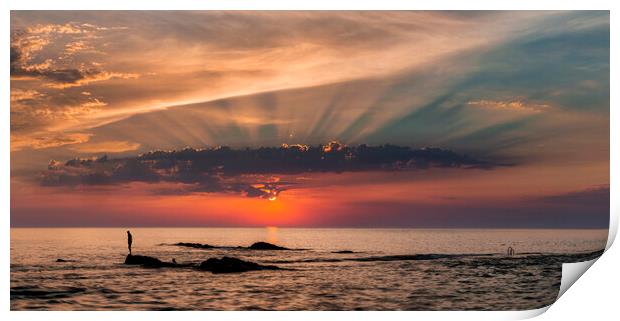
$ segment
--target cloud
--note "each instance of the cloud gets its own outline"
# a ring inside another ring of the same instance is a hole
[[[503,33],[543,13],[521,13],[512,18],[510,24],[497,24],[498,13],[454,15],[450,13],[427,11],[379,12],[237,12],[215,11],[189,12],[101,12],[97,11],[63,12],[21,12],[11,13],[11,80],[34,88],[59,89],[65,95],[79,94],[68,89],[87,86],[88,91],[100,96],[110,104],[90,123],[96,126],[144,112],[182,104],[256,93],[336,83],[350,80],[389,76],[413,68],[432,65],[434,69],[448,69],[435,64],[442,58],[506,39]],[[83,124],[77,124],[72,130],[84,130]],[[140,81],[123,81],[140,77]]]
[[[267,198],[274,197],[295,184],[280,180],[279,176],[324,172],[334,173],[374,171],[403,171],[427,169],[436,167],[453,168],[492,168],[501,164],[479,160],[447,150],[436,148],[425,148],[417,149],[393,145],[369,146],[365,145],[347,146],[334,141],[324,145],[313,146],[301,145],[283,145],[279,147],[264,147],[252,149],[233,149],[226,147],[203,149],[186,148],[181,150],[161,151],[153,151],[134,157],[111,159],[106,156],[95,158],[76,158],[63,163],[51,161],[47,171],[43,173],[41,184],[47,186],[104,185],[138,182],[167,182],[186,184],[183,191],[187,193],[202,192],[240,193],[248,197],[258,197]],[[81,146],[76,146],[74,150],[80,150]]]
[[[30,89],[25,90],[23,89],[15,88],[17,89],[12,89],[10,95],[10,102],[13,103],[17,103],[19,102],[35,100],[43,97],[44,95],[36,90]]]
[[[78,24],[72,23],[68,23],[64,24],[38,24],[26,29],[29,34],[80,34],[90,32],[98,29],[98,27],[90,25],[85,27]]]
[[[94,82],[102,81],[116,78],[129,79],[137,78],[138,74],[132,73],[110,72],[101,68],[102,64],[95,62],[90,59],[80,62],[71,57],[81,53],[100,53],[91,41],[98,38],[97,33],[101,31],[117,29],[97,26],[90,24],[67,23],[65,24],[39,24],[21,29],[12,30],[11,35],[10,58],[10,71],[12,80],[22,80],[39,79],[44,80],[47,87],[61,89],[85,85]],[[65,41],[61,55],[53,47]],[[45,55],[44,49],[52,47]]]
[[[69,98],[50,95],[31,90],[25,90],[13,89],[11,99],[11,136],[28,136],[37,135],[42,132],[52,136],[57,135],[61,135],[65,132],[62,126],[70,125],[78,121],[82,118],[97,112],[108,104],[99,98],[86,96],[76,96]],[[56,126],[54,133],[50,128]],[[43,129],[40,127],[48,127]]]
[[[588,189],[571,192],[558,195],[554,195],[542,197],[535,199],[537,202],[549,205],[574,206],[581,207],[595,206],[602,207],[609,207],[610,189],[609,185],[602,185],[600,186],[596,186]]]
[[[93,134],[86,133],[66,133],[62,134],[44,133],[41,133],[26,137],[16,136],[11,135],[11,151],[17,151],[25,148],[42,149],[82,143],[87,142]]]
[[[533,103],[518,99],[508,100],[503,101],[499,100],[481,100],[471,101],[467,102],[467,105],[478,107],[493,109],[502,109],[523,112],[532,112],[536,113],[547,110],[552,107],[547,104],[543,104]]]
[[[105,141],[101,142],[90,142],[69,147],[71,150],[76,151],[82,153],[101,153],[105,152],[112,153],[116,153],[137,150],[140,146],[140,144],[126,141]]]
[[[45,63],[27,66],[22,66],[11,63],[11,76],[18,78],[22,77],[27,78],[41,78],[47,80],[45,87],[60,89],[83,86],[91,83],[113,79],[133,79],[138,78],[138,74],[132,73],[109,72],[94,66],[81,65],[75,68],[62,68],[56,67],[52,61],[46,61]]]
[[[138,74],[132,73],[109,72],[96,68],[89,68],[81,67],[77,69],[54,70],[42,73],[43,76],[54,81],[47,84],[48,87],[61,89],[82,86],[94,82],[103,81],[113,79],[133,79],[138,78]]]
[[[416,201],[357,200],[346,205],[350,208],[347,214],[330,221],[328,226],[384,227],[407,226],[422,228],[586,228],[607,229],[609,225],[609,203],[610,199],[609,186],[605,185],[571,192],[544,196],[530,196],[519,198],[497,200],[489,199],[483,202],[476,202],[469,199],[447,199],[443,196],[440,202],[434,203]]]
[[[12,135],[56,129],[61,132],[90,132],[105,141],[129,141],[141,144],[141,151],[157,148],[177,149],[187,145],[270,146],[298,141],[315,144],[334,138],[347,143],[431,145],[482,155],[535,158],[532,145],[544,144],[559,152],[574,150],[592,156],[593,144],[606,145],[597,132],[584,137],[583,133],[592,128],[603,130],[609,125],[605,115],[591,121],[590,106],[608,113],[609,14],[605,12],[471,12],[456,14],[449,12],[150,12],[23,12],[12,12],[12,37],[22,50],[11,49],[12,62],[22,56],[31,58],[26,65],[36,70],[79,70],[54,74],[59,82],[40,76],[23,82],[12,78],[12,88],[32,89],[50,97],[24,110],[11,104]],[[82,90],[108,105],[79,114],[73,107],[84,103]],[[80,41],[104,54],[79,49],[70,59],[59,60],[70,46]],[[585,111],[578,117],[579,128],[560,117],[569,102],[575,111]],[[553,106],[549,111],[536,113],[526,108],[538,103]],[[566,136],[566,144],[549,141],[551,135]],[[100,30],[102,26],[129,26],[127,30]],[[131,74],[140,75],[139,81],[122,80]],[[448,97],[439,104],[431,103],[441,97]],[[71,152],[54,157],[71,158]],[[36,152],[58,153],[67,149]],[[488,106],[466,105],[474,101]],[[56,110],[70,109],[67,115]],[[504,107],[490,111],[491,105]]]
[[[71,55],[75,54],[79,52],[90,51],[95,51],[94,47],[90,44],[89,44],[82,40],[77,41],[71,42],[65,45],[65,52],[67,55]]]

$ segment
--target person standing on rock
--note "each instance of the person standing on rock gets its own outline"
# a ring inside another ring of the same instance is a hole
[[[128,243],[129,255],[132,255],[132,249],[131,251],[132,241],[132,235],[128,229],[127,234],[127,239]]]

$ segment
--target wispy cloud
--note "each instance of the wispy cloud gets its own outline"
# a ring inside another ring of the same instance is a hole
[[[49,95],[60,96],[80,95],[70,89],[83,87],[107,103],[108,107],[91,116],[89,127],[138,114],[192,102],[210,101],[227,97],[345,82],[378,77],[385,77],[430,65],[439,64],[442,58],[500,41],[521,24],[539,18],[543,13],[521,13],[509,24],[496,25],[502,15],[494,13],[473,16],[421,11],[403,12],[173,12],[85,12],[77,14],[70,12],[56,14],[46,18],[27,12],[12,13],[11,54],[11,78],[14,88],[34,89]],[[253,125],[264,121],[253,115],[236,115],[242,123]],[[60,126],[65,130],[85,130],[83,123],[76,127]]]
[[[13,103],[19,103],[19,102],[35,100],[43,97],[45,95],[34,89],[20,89],[16,88],[16,89],[11,90],[10,97],[10,102]]]
[[[82,153],[117,153],[130,151],[134,151],[140,147],[140,144],[126,141],[104,141],[100,142],[89,142],[71,146],[68,148],[74,151]]]
[[[37,133],[28,137],[11,136],[11,151],[17,151],[25,148],[42,149],[82,143],[87,142],[93,134],[86,133],[71,133],[58,134],[46,132],[48,133]]]
[[[533,103],[518,99],[512,100],[481,100],[471,101],[467,102],[467,105],[478,107],[494,109],[501,109],[520,112],[532,112],[536,113],[548,110],[552,106],[545,104]]]

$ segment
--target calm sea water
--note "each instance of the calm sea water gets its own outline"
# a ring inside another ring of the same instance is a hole
[[[248,272],[237,274],[213,274],[192,269],[146,268],[122,264],[127,253],[125,229],[105,228],[30,229],[12,228],[11,236],[11,310],[258,310],[515,310],[539,308],[553,303],[558,293],[561,276],[561,262],[574,262],[593,258],[601,253],[588,254],[604,248],[608,230],[487,230],[377,229],[190,228],[131,228],[134,238],[133,253],[157,257],[163,261],[192,262],[198,263],[212,257],[231,256],[259,263],[276,265],[290,270]],[[266,251],[239,249],[193,249],[170,245],[179,242],[195,242],[221,246],[247,246],[259,240],[305,251]],[[510,258],[505,255],[508,245],[516,249],[516,256]],[[442,256],[421,256],[417,254],[446,254]],[[341,250],[349,250],[355,253],[332,253]],[[70,262],[55,262],[60,258]]]

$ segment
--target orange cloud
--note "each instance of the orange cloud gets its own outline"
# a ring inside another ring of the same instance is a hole
[[[53,133],[39,133],[34,135],[24,136],[19,136],[11,135],[11,151],[18,151],[26,148],[41,149],[64,146],[65,145],[80,144],[88,141],[92,135],[88,133],[67,133],[63,134]]]
[[[60,73],[57,71],[54,72],[54,79],[62,79],[67,81],[52,81],[45,84],[46,87],[61,89],[84,86],[91,83],[115,79],[135,79],[139,77],[139,75],[135,73],[128,73],[110,72],[97,69],[78,68],[75,73],[75,77],[71,76],[68,78],[63,77],[64,71]],[[71,75],[75,72],[71,71],[70,70]]]
[[[23,89],[16,88],[11,90],[10,95],[10,102],[12,103],[16,103],[21,101],[37,99],[42,97],[45,95],[36,90],[30,89],[23,90],[25,89]]]
[[[104,153],[102,152],[116,153],[137,150],[140,146],[140,144],[126,141],[105,141],[101,142],[92,142],[82,143],[75,145],[71,145],[70,149],[80,153]]]
[[[466,104],[473,106],[494,109],[503,109],[517,111],[538,113],[547,110],[551,108],[551,106],[547,104],[542,104],[529,102],[518,99],[513,100],[484,100],[470,101]]]

